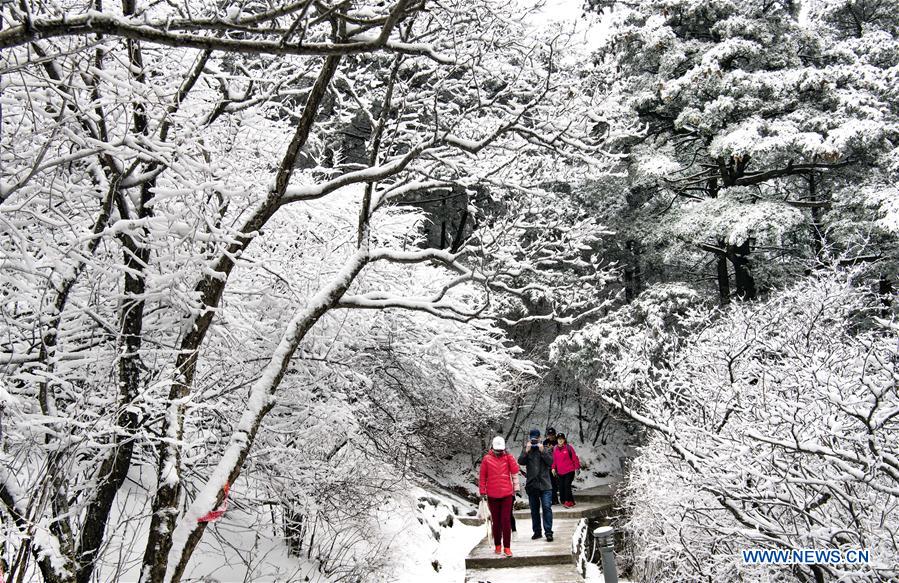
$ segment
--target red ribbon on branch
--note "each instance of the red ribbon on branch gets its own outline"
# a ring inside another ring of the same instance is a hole
[[[227,481],[223,489],[224,495],[223,503],[220,507],[213,510],[198,519],[198,523],[204,523],[213,522],[222,517],[227,509],[230,485]]]

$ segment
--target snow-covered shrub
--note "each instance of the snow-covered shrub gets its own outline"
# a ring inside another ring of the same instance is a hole
[[[693,330],[707,321],[708,312],[702,299],[696,291],[684,284],[655,284],[641,294],[638,298],[579,330],[558,338],[551,347],[551,358],[578,381],[588,386],[613,390],[618,394],[636,394],[651,389],[647,385],[657,370],[664,369],[684,342],[685,337]]]
[[[814,581],[827,580],[880,581],[899,576],[899,394],[899,339],[895,326],[877,321],[882,305],[845,274],[826,273],[808,279],[760,304],[737,304],[722,318],[693,336],[654,380],[656,390],[628,396],[627,409],[650,430],[649,438],[634,466],[623,498],[630,517],[626,526],[634,542],[635,578],[642,581],[704,580],[711,581]],[[869,549],[869,565],[757,566],[743,564],[741,549]],[[607,401],[621,403],[623,399],[606,394]]]

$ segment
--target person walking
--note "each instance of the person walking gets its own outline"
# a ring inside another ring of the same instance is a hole
[[[495,553],[499,555],[503,553],[508,557],[512,557],[511,544],[511,524],[513,508],[514,495],[520,488],[519,476],[520,468],[513,455],[507,453],[504,438],[500,436],[495,436],[492,442],[492,449],[484,457],[481,463],[479,481],[479,489],[482,499],[486,499],[490,511],[492,527],[492,535],[495,547]]]
[[[518,458],[518,463],[526,468],[526,482],[525,489],[528,496],[532,521],[533,534],[532,539],[540,539],[545,532],[547,542],[553,540],[551,500],[552,502],[551,470],[553,459],[552,452],[540,440],[540,433],[538,429],[532,429],[529,433],[529,438],[525,442],[521,454]]]
[[[575,506],[574,496],[572,490],[572,484],[577,470],[580,469],[580,461],[574,449],[567,441],[565,434],[559,433],[557,437],[557,444],[553,451],[553,458],[552,471],[557,477],[559,485],[559,497],[563,505],[567,508]]]
[[[554,448],[557,444],[557,434],[555,428],[549,427],[546,431],[546,438],[543,443],[545,447]],[[551,473],[552,497],[552,505],[557,505],[560,503],[559,494],[559,487],[557,478],[555,473]]]

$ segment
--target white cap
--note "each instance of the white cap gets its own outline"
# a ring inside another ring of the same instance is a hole
[[[493,450],[497,451],[501,450],[505,450],[505,439],[501,436],[497,436],[493,438],[492,445]]]

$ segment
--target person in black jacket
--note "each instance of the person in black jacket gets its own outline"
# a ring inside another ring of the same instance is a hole
[[[551,503],[552,499],[551,469],[553,461],[552,449],[544,445],[540,439],[540,433],[538,429],[531,429],[517,462],[526,470],[526,481],[525,490],[528,496],[532,520],[533,535],[531,539],[540,539],[545,532],[547,542],[553,540]]]
[[[546,429],[546,438],[543,442],[545,447],[549,447],[551,452],[557,446],[557,435],[556,431],[552,426]],[[560,504],[559,487],[559,482],[557,477],[554,473],[551,474],[552,496],[552,505],[556,505]]]

